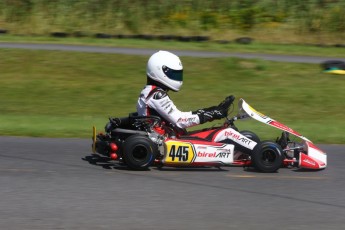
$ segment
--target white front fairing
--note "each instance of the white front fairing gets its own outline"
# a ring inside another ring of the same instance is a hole
[[[252,118],[261,122],[279,129],[290,133],[306,141],[311,142],[311,141],[297,132],[283,124],[261,113],[257,111],[248,104],[242,99],[240,99],[239,102],[239,109],[240,113],[245,114]]]
[[[257,144],[256,142],[248,138],[237,131],[231,128],[227,128],[222,130],[216,134],[213,140],[215,142],[220,142],[224,140],[229,139],[251,150],[255,149],[254,148]]]
[[[304,151],[300,153],[299,162],[299,167],[303,168],[316,169],[321,169],[327,167],[327,154],[314,145],[311,141],[297,132],[283,124],[257,111],[249,105],[242,99],[240,99],[239,104],[239,109],[240,113],[239,116],[246,117],[250,117],[261,122],[289,133],[293,135],[302,139],[305,146]]]
[[[300,158],[299,167],[304,168],[321,169],[326,168],[327,164],[327,157],[326,153],[325,153],[316,146],[310,142],[306,141],[304,142],[307,154],[308,157],[303,157],[303,155],[300,155]]]

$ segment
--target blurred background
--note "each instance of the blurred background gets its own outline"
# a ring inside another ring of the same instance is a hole
[[[345,36],[345,1],[337,0],[250,0],[228,1],[206,0],[72,0],[0,0],[0,43],[18,42],[73,44],[144,48],[174,50],[188,50],[257,53],[276,53],[288,55],[301,55],[345,58],[344,42]],[[125,116],[134,110],[139,93],[146,83],[145,68],[149,56],[38,50],[0,48],[0,135],[42,136],[55,137],[91,137],[91,127],[95,124],[101,131],[109,116]],[[295,129],[314,141],[325,143],[345,143],[343,132],[345,128],[344,116],[345,86],[343,76],[325,74],[318,64],[272,62],[259,59],[219,58],[204,58],[183,56],[185,79],[181,92],[170,94],[178,108],[187,111],[215,105],[231,94],[244,99],[259,111]],[[240,128],[253,130],[265,138],[272,138],[271,129],[267,130],[263,125],[249,122],[239,124]],[[196,35],[196,40],[173,40],[172,36],[186,37]],[[242,37],[251,39],[244,44],[233,42]],[[219,125],[219,123],[205,125]]]
[[[88,35],[97,33],[118,34],[145,34],[158,35],[162,34],[183,35],[199,35],[210,36],[214,39],[232,39],[239,36],[252,36],[259,40],[279,42],[311,42],[318,43],[341,42],[345,39],[345,0],[310,0],[306,1],[292,0],[247,0],[229,1],[207,0],[85,0],[56,0],[52,1],[38,0],[0,0],[0,28],[8,30],[15,34],[36,35],[47,35],[53,32],[63,32],[76,35]]]

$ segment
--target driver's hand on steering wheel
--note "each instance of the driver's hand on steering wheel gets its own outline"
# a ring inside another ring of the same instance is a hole
[[[227,97],[216,107],[220,110],[227,111],[235,99],[236,98],[232,95],[231,95]]]

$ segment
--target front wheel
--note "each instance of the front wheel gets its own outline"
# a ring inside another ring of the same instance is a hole
[[[252,162],[254,167],[260,171],[266,173],[271,173],[275,172],[282,166],[284,158],[283,150],[282,149],[277,143],[270,141],[263,141],[261,144],[261,150],[259,151],[254,151],[251,156]]]

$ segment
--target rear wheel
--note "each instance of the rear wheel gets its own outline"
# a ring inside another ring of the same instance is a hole
[[[283,150],[282,149],[277,143],[270,141],[264,141],[261,143],[261,147],[260,151],[253,151],[252,155],[251,156],[252,162],[254,167],[260,171],[266,173],[271,173],[275,172],[282,166],[284,158]]]
[[[157,147],[148,137],[141,135],[132,135],[125,140],[123,147],[123,157],[125,162],[128,166],[130,168],[134,170],[144,170],[148,168],[153,162],[154,161],[157,154]]]

